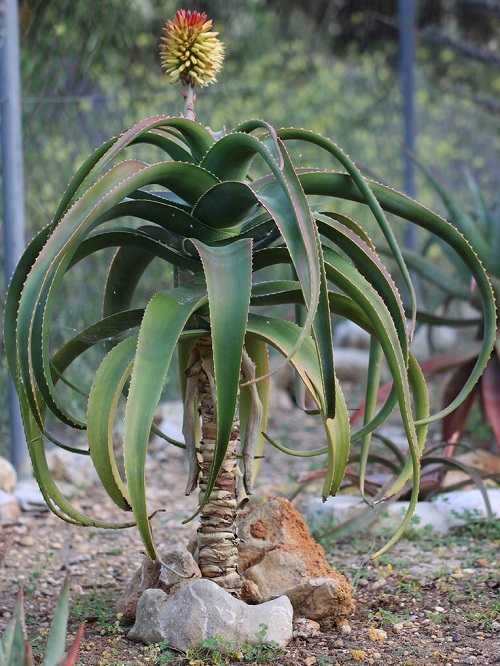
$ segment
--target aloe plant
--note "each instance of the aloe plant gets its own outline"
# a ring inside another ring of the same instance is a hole
[[[65,646],[68,616],[68,603],[69,585],[66,579],[60,593],[56,607],[45,650],[42,666],[72,666],[76,660],[80,643],[83,635],[84,625],[81,625],[74,640],[67,653],[65,653]],[[27,640],[24,615],[23,596],[22,589],[20,588],[13,618],[6,627],[0,641],[0,666],[34,666],[35,663],[30,642]]]
[[[51,223],[29,244],[18,265],[7,295],[4,334],[9,368],[17,386],[34,471],[48,506],[63,519],[85,525],[125,527],[82,514],[62,495],[48,471],[44,443],[54,439],[46,425],[50,415],[75,431],[86,433],[89,454],[105,490],[117,506],[132,513],[150,559],[157,556],[147,508],[145,462],[153,418],[176,353],[182,379],[185,444],[165,439],[167,444],[184,446],[189,463],[186,493],[200,489],[198,542],[201,572],[238,595],[239,582],[234,521],[237,508],[250,494],[265,441],[270,373],[267,348],[275,348],[284,363],[291,363],[312,401],[324,432],[324,445],[313,452],[290,451],[283,442],[271,443],[292,455],[324,455],[327,469],[322,494],[325,499],[339,490],[349,457],[351,441],[361,440],[366,459],[371,433],[398,405],[411,455],[387,494],[394,494],[410,479],[418,490],[420,459],[429,422],[451,412],[471,390],[488,361],[495,336],[495,307],[490,285],[477,256],[452,225],[405,196],[367,179],[334,142],[304,129],[276,129],[264,121],[248,121],[218,136],[194,120],[194,84],[182,69],[186,118],[157,116],[143,120],[97,149],[82,165],[70,183]],[[409,325],[395,282],[360,223],[337,211],[345,200],[363,203],[362,219],[369,215],[377,224],[410,294],[414,291],[387,213],[394,214],[395,225],[411,222],[442,239],[464,262],[476,283],[484,311],[484,329],[480,354],[460,393],[444,411],[430,415],[425,380],[410,348],[416,309],[413,302]],[[351,433],[346,401],[336,378],[331,330],[332,313],[353,320],[371,334],[372,350],[363,426]],[[62,297],[66,277],[107,248],[115,248],[102,289],[102,315],[52,350],[53,331],[59,308],[72,308]],[[89,388],[71,377],[71,368],[92,348],[102,356]],[[173,269],[174,281],[166,270],[147,303],[137,303],[148,268],[154,263]],[[121,476],[112,434],[117,405],[125,397],[122,452],[125,475]],[[395,386],[378,412],[375,403],[382,360],[386,361]],[[318,170],[300,162],[301,147],[313,147],[329,159],[332,169]],[[68,390],[86,401],[86,415],[83,419],[64,398]],[[407,525],[417,499],[416,490],[400,527],[382,550],[391,546]],[[187,13],[172,24],[187,34],[198,23]],[[144,148],[153,145],[162,158],[144,162]],[[167,63],[175,75],[187,60],[183,57]],[[297,316],[295,322],[278,306],[293,307]],[[205,28],[201,36],[212,40],[214,34]],[[289,272],[276,278],[276,266]],[[83,451],[56,441],[79,454]]]

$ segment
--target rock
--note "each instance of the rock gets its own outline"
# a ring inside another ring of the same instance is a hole
[[[253,508],[238,518],[239,554],[239,570],[244,580],[253,582],[263,599],[269,599],[285,594],[290,594],[296,616],[304,616],[315,620],[329,618],[339,624],[353,613],[352,588],[342,575],[332,569],[324,557],[324,550],[309,534],[307,526],[299,512],[285,499],[279,498]],[[312,610],[317,598],[322,600],[320,612]],[[302,611],[307,607],[309,615]]]
[[[23,512],[33,511],[35,512],[48,511],[47,505],[36,481],[32,480],[27,480],[18,483],[13,493],[20,507]]]
[[[0,457],[0,490],[8,493],[12,493],[16,485],[17,479],[16,471],[11,463],[4,457]]]
[[[303,639],[303,640],[317,636],[320,630],[320,626],[318,622],[304,617],[297,617],[293,623],[293,638]]]
[[[161,566],[160,568],[159,579],[162,589],[169,593],[173,593],[183,585],[187,584],[191,580],[197,579],[201,578],[201,573],[199,568],[191,553],[186,548],[178,547],[163,554],[160,559]]]
[[[161,566],[159,562],[154,562],[145,556],[142,563],[130,580],[117,601],[117,608],[119,612],[123,614],[124,619],[129,620],[135,620],[138,601],[144,591],[151,588],[156,590],[160,585],[159,579]]]
[[[359,518],[364,512],[363,526],[370,525],[370,529],[375,533],[398,528],[409,505],[409,501],[389,501],[377,504],[374,508],[368,507],[360,496],[339,495],[324,502],[314,497],[309,500],[307,512],[308,520],[321,529],[322,524],[331,525],[333,520],[335,524],[345,523]],[[415,530],[432,529],[435,533],[446,534],[453,528],[476,519],[481,519],[487,516],[484,498],[478,488],[452,491],[439,494],[430,501],[421,501],[417,503],[410,527]],[[487,488],[486,490],[494,517],[500,517],[500,488]]]
[[[137,606],[136,622],[127,635],[129,640],[151,644],[166,640],[172,648],[184,650],[199,647],[204,640],[217,636],[234,646],[253,645],[263,642],[274,642],[279,646],[285,646],[292,637],[292,622],[293,610],[288,597],[281,597],[256,606],[252,606],[236,599],[212,581],[200,578],[189,583],[170,596],[160,589],[146,590],[142,595]],[[267,627],[265,639],[261,637],[263,626]]]
[[[91,460],[90,456],[75,454],[59,447],[55,447],[46,451],[47,462],[52,478],[56,481],[63,481],[82,488],[91,486],[98,481],[98,477]]]
[[[354,608],[351,599],[351,590],[341,575],[335,578],[316,578],[308,580],[284,591],[284,593],[290,600],[294,609],[295,616],[301,616],[311,620],[320,620],[326,618],[333,620],[337,624],[341,624],[346,616],[346,607],[350,615]]]
[[[343,320],[334,327],[333,336],[333,341],[337,348],[346,348],[363,349],[368,350],[370,346],[370,335],[362,328],[350,320]]]
[[[15,496],[0,489],[0,521],[5,521],[16,520],[20,515],[21,511]]]
[[[482,475],[487,475],[491,477],[495,475],[500,475],[500,455],[498,455],[483,449],[475,449],[456,456],[456,460],[468,466],[473,468]],[[447,472],[443,480],[443,487],[445,488],[456,485],[468,483],[471,488],[475,486],[474,482],[471,478],[470,475],[463,471],[455,469]]]
[[[145,557],[141,565],[128,583],[117,602],[118,609],[123,615],[125,619],[134,620],[136,615],[137,602],[146,589],[161,589],[170,595],[182,586],[195,579],[201,578],[201,573],[198,566],[190,552],[181,545],[162,554],[157,562],[153,562],[149,558]]]

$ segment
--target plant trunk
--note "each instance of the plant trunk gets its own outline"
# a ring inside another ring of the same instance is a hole
[[[203,577],[212,580],[236,597],[241,595],[241,579],[238,573],[238,554],[236,530],[237,494],[237,480],[241,475],[238,465],[236,453],[240,430],[238,420],[235,416],[226,455],[211,495],[200,516],[200,526],[198,530],[199,566]],[[198,379],[198,406],[201,419],[200,467],[201,471],[198,482],[202,499],[207,486],[207,482],[213,460],[216,434],[215,394],[213,366],[213,352],[210,338],[203,338],[198,343],[197,348],[200,359]]]

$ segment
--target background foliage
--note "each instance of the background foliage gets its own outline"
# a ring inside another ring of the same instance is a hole
[[[208,11],[227,46],[226,65],[217,85],[203,92],[197,106],[198,120],[216,129],[253,117],[265,118],[275,125],[308,127],[337,141],[358,163],[381,180],[402,188],[402,172],[400,91],[397,74],[397,0],[240,0],[235,4],[219,0],[192,0],[190,7]],[[167,83],[159,67],[158,42],[163,23],[180,5],[172,0],[128,0],[125,11],[122,0],[20,0],[22,71],[26,180],[27,238],[49,222],[70,177],[93,148],[142,117],[158,113],[179,114],[181,107],[178,91]],[[457,194],[465,193],[463,167],[469,168],[485,194],[493,197],[499,186],[500,123],[499,72],[500,3],[492,0],[416,0],[418,19],[417,97],[418,151],[421,159]],[[82,311],[91,301],[100,279],[97,265],[95,274],[76,278],[74,286],[81,294]],[[440,203],[423,179],[419,184],[419,199],[433,207]],[[0,397],[5,405],[6,373],[2,356],[0,372]],[[68,313],[67,321],[59,321],[59,327],[72,326],[79,313]],[[6,414],[0,416],[1,440],[5,442]]]

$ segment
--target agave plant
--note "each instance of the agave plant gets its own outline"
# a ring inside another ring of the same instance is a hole
[[[65,646],[68,616],[68,601],[69,585],[67,579],[60,593],[48,637],[42,666],[72,666],[76,661],[77,656],[85,625],[81,625],[73,642],[67,653],[65,653]],[[27,639],[24,615],[23,594],[20,587],[14,616],[7,626],[0,640],[0,666],[34,666],[35,663],[30,642]]]
[[[16,269],[7,297],[4,334],[9,367],[16,384],[35,473],[48,506],[63,519],[86,525],[124,527],[83,515],[60,492],[48,470],[44,443],[55,439],[47,429],[50,414],[76,432],[86,432],[89,453],[105,490],[117,506],[132,513],[150,559],[157,556],[146,500],[145,460],[155,412],[176,357],[181,371],[184,406],[184,445],[189,461],[186,494],[200,488],[199,562],[202,573],[238,595],[237,551],[234,525],[237,508],[251,491],[265,439],[270,372],[267,348],[274,348],[293,367],[310,396],[324,431],[324,445],[313,452],[290,451],[282,442],[272,444],[292,455],[324,455],[327,469],[322,492],[324,498],[336,493],[343,479],[352,441],[361,440],[365,459],[370,445],[370,434],[398,405],[411,456],[386,495],[395,493],[410,479],[418,490],[419,464],[429,422],[452,411],[472,389],[489,359],[495,335],[495,307],[490,284],[474,252],[452,225],[403,195],[365,178],[352,161],[331,141],[305,129],[276,129],[264,121],[247,121],[218,137],[192,119],[192,96],[186,95],[187,118],[158,116],[141,121],[100,147],[84,162],[72,180],[51,223],[28,246]],[[381,231],[411,295],[411,282],[386,212],[394,214],[395,224],[413,223],[438,236],[458,254],[474,278],[484,309],[484,329],[480,354],[461,391],[443,413],[430,415],[425,381],[410,348],[415,311],[413,304],[409,325],[395,282],[360,223],[336,211],[345,199],[363,204],[363,217],[370,214]],[[373,341],[363,425],[351,434],[347,405],[335,374],[331,329],[332,313],[352,320],[369,332]],[[102,314],[53,349],[55,323],[60,307],[72,310],[63,286],[73,270],[97,256],[102,264],[108,248],[115,248],[102,286]],[[71,375],[71,369],[89,349],[99,351],[101,360],[88,387]],[[291,158],[295,146],[315,148],[330,160],[331,170],[310,168]],[[118,404],[124,396],[126,403],[123,425],[122,457],[125,472],[122,476],[112,432]],[[147,303],[137,303],[149,267],[155,263],[167,267]],[[392,374],[394,388],[378,412],[375,403],[383,358]],[[66,399],[68,391],[86,401],[86,416],[82,418]],[[162,157],[151,163],[132,156],[151,144]],[[398,538],[410,519],[418,495],[415,491],[407,514],[385,550]],[[296,307],[297,322],[290,321],[280,305]],[[285,267],[289,278],[276,277],[275,267]]]
[[[446,312],[453,312],[453,305],[458,303],[460,309],[465,303],[469,312],[477,311],[477,317],[470,316],[460,317],[422,313],[422,319],[430,325],[442,325],[456,327],[460,330],[470,329],[469,343],[460,348],[435,355],[423,362],[422,368],[427,377],[450,372],[443,391],[443,405],[449,404],[461,389],[470,369],[476,362],[480,347],[480,340],[484,324],[477,292],[470,276],[461,263],[441,245],[436,238],[432,238],[424,248],[423,256],[405,255],[407,261],[421,277],[430,282],[433,299],[431,306],[435,310],[439,307]],[[498,202],[492,206],[488,205],[472,175],[466,172],[466,178],[474,204],[471,212],[459,204],[457,200],[421,163],[417,163],[446,208],[448,219],[467,239],[483,264],[493,287],[497,304],[500,298],[500,207]],[[494,438],[493,449],[500,453],[500,345],[497,320],[497,340],[487,364],[478,382],[465,401],[442,420],[442,441],[448,445],[445,449],[446,455],[451,455],[464,430],[472,405],[479,400],[483,415],[492,428]],[[451,271],[447,274],[437,266],[434,255],[436,251],[443,254],[450,261]]]

